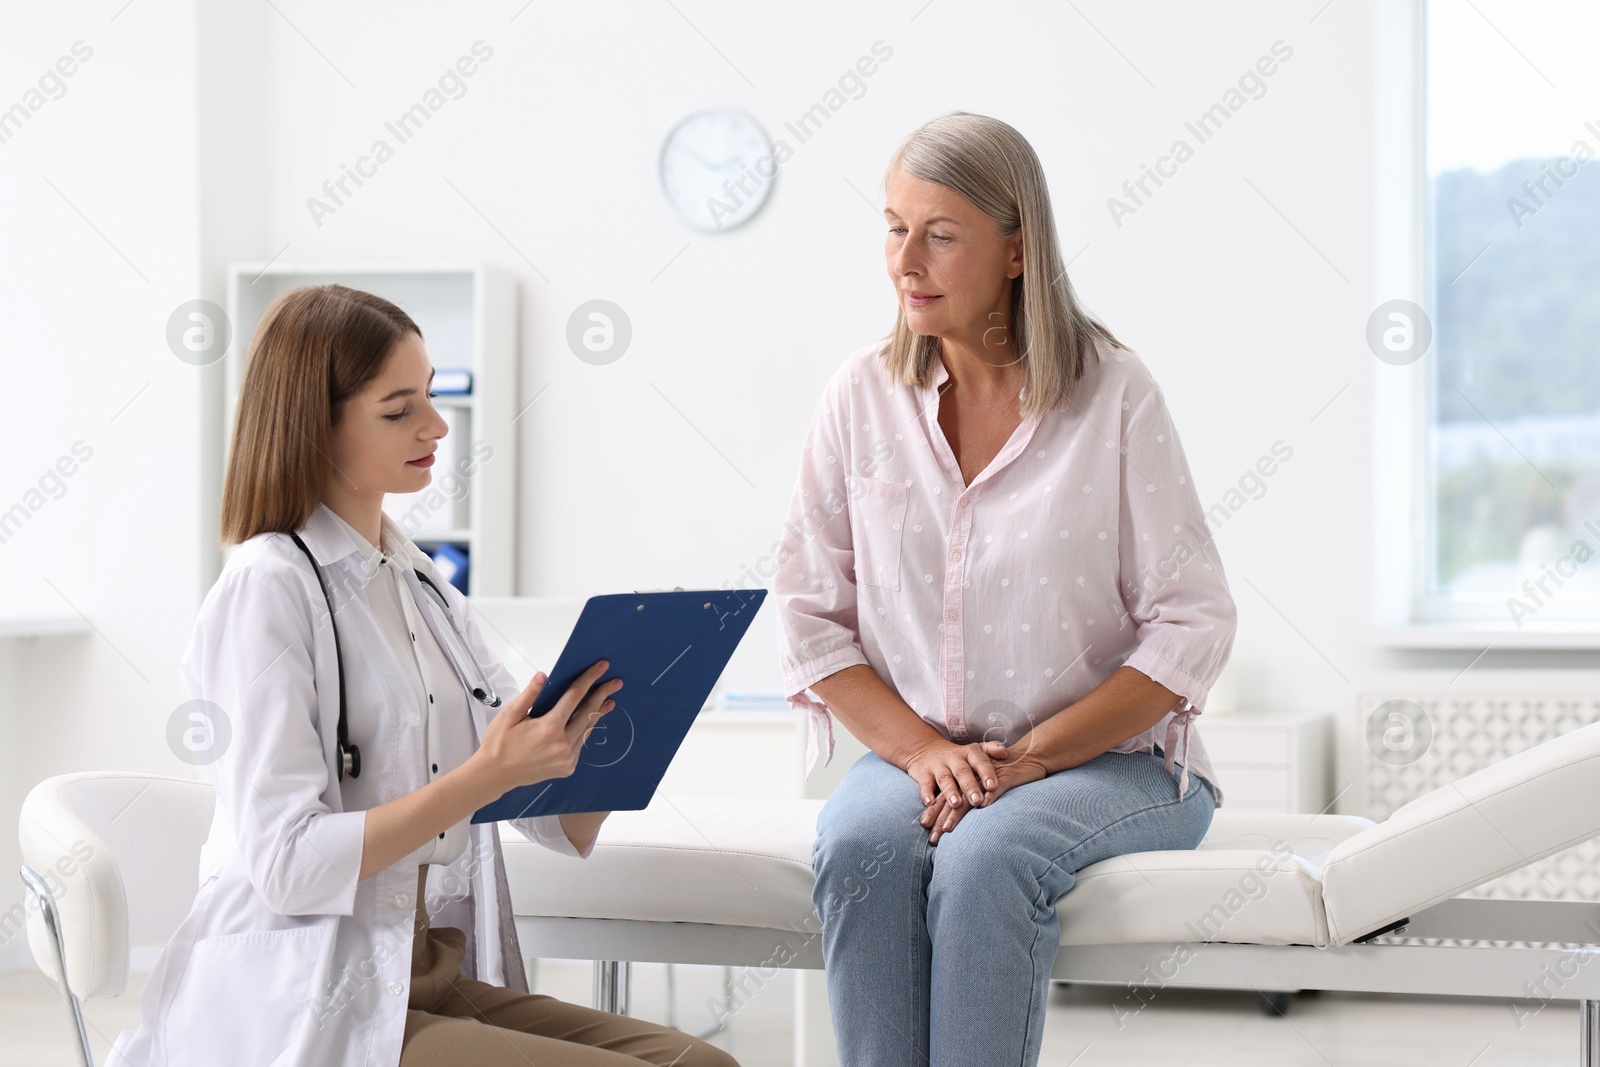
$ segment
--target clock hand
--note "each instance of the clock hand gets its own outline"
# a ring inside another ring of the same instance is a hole
[[[680,145],[680,150],[689,155],[698,163],[706,167],[713,166],[686,144]]]
[[[687,145],[682,145],[681,150],[692,157],[699,164],[709,169],[725,169],[740,161],[741,157],[737,155],[719,163],[714,163],[704,158]]]

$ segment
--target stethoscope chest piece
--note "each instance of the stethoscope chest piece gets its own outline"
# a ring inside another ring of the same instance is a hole
[[[339,778],[340,782],[347,775],[354,779],[359,777],[361,766],[360,752],[357,745],[345,743],[339,743]]]

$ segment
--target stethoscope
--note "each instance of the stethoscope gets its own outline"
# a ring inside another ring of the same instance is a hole
[[[359,778],[361,767],[359,748],[348,741],[347,708],[341,649],[330,592],[320,567],[298,534],[290,533],[291,537],[310,562],[328,606],[335,644],[339,689],[339,715],[337,727],[338,777],[341,782],[347,773],[353,778]],[[465,689],[487,707],[499,707],[502,701],[493,690],[486,673],[450,609],[446,598],[430,578],[419,569],[413,568],[417,578],[432,593],[456,637],[472,664],[480,684],[474,685],[461,669],[458,658],[446,648],[446,656]]]

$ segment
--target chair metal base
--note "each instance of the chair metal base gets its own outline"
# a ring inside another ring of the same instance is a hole
[[[76,1035],[79,1057],[82,1067],[95,1067],[80,1001],[71,991],[67,976],[64,943],[54,904],[54,898],[45,879],[25,861],[20,868],[20,874],[26,888],[34,897],[51,938],[55,957],[59,989],[67,1003],[71,1024]]]

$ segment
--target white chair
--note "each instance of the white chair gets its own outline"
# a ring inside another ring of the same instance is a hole
[[[82,1000],[117,996],[126,988],[130,947],[163,946],[186,915],[198,890],[199,854],[212,822],[213,789],[204,782],[151,774],[88,772],[54,776],[35,785],[23,803],[19,822],[28,942],[37,965],[57,985],[66,1001],[83,1066],[95,1067],[81,1005]]]

